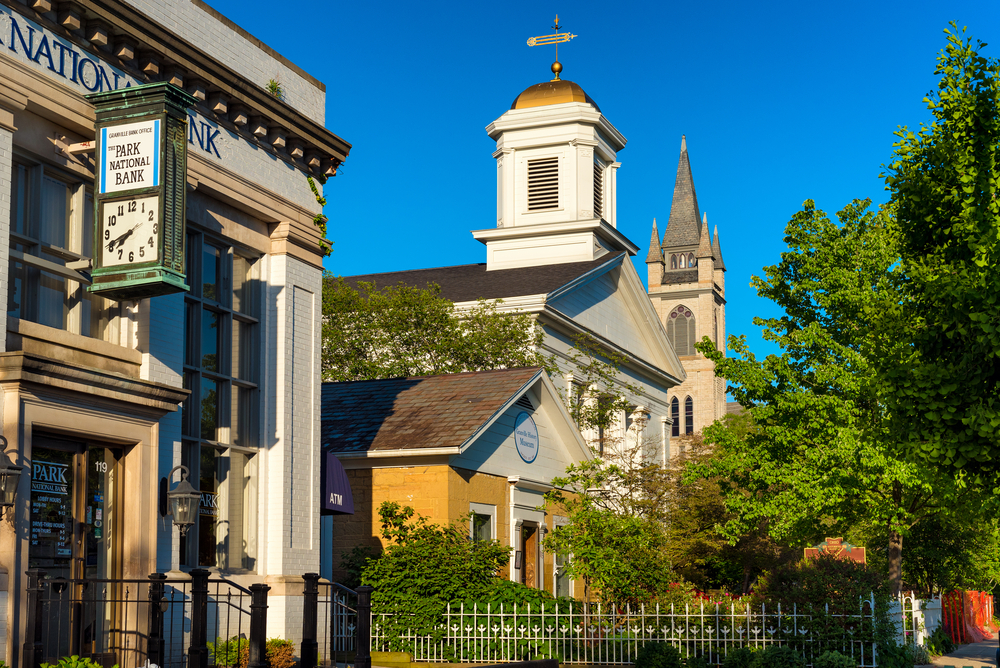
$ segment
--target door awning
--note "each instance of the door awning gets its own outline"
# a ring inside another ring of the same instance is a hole
[[[323,452],[321,459],[321,515],[344,514],[354,514],[353,498],[348,478],[344,469],[338,458],[332,452]]]

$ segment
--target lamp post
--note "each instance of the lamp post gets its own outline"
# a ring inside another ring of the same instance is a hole
[[[201,495],[188,481],[189,471],[187,467],[180,465],[171,470],[165,479],[167,486],[174,472],[180,470],[181,479],[174,488],[166,493],[166,499],[170,507],[165,514],[172,515],[174,523],[179,530],[181,536],[185,536],[190,527],[194,525]]]
[[[0,436],[0,520],[8,509],[13,509],[16,494],[23,467],[14,464],[5,453],[8,443],[5,437]]]

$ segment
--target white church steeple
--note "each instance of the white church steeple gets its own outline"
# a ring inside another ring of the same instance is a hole
[[[625,251],[634,256],[639,248],[616,230],[616,196],[617,152],[624,148],[626,140],[604,116],[595,102],[574,82],[556,79],[529,87],[516,98],[510,109],[486,128],[489,136],[496,141],[497,181],[497,228],[473,231],[474,237],[487,245],[487,270],[595,260],[608,252]]]

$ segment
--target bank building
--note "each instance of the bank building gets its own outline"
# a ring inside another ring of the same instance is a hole
[[[599,457],[630,465],[646,460],[669,465],[681,440],[725,414],[724,386],[714,376],[714,365],[692,347],[704,335],[719,343],[725,338],[723,268],[717,232],[714,243],[698,211],[686,142],[682,142],[669,225],[662,240],[655,227],[646,260],[648,288],[631,263],[640,248],[619,231],[617,217],[619,155],[626,139],[579,84],[561,78],[557,61],[553,79],[526,88],[485,131],[495,143],[496,219],[471,234],[486,247],[483,263],[347,277],[346,281],[425,288],[435,283],[458,310],[474,308],[480,300],[503,300],[498,309],[528,314],[545,329],[541,353],[555,361],[560,371],[551,378],[537,370],[508,370],[425,378],[323,384],[323,448],[342,462],[354,494],[354,515],[330,517],[323,531],[329,549],[323,549],[323,574],[337,578],[339,555],[362,543],[378,548],[380,528],[378,506],[386,500],[409,506],[437,523],[449,523],[467,515],[472,538],[494,538],[511,547],[510,579],[560,595],[582,595],[560,573],[561,563],[543,549],[544,535],[568,519],[542,510],[543,496],[569,465]],[[566,401],[597,400],[573,354],[578,336],[591,337],[599,352],[622,359],[615,381],[630,403],[610,428],[578,433],[565,410]],[[530,447],[522,451],[523,427],[528,426]],[[398,436],[404,426],[411,437]]]
[[[267,637],[295,638],[303,612],[286,600],[303,594],[302,574],[319,570],[319,349],[323,239],[313,219],[322,211],[306,177],[312,177],[319,194],[352,147],[324,126],[325,85],[199,0],[0,0],[0,303],[0,428],[9,460],[21,473],[0,519],[0,661],[14,667],[25,665],[25,648],[43,648],[35,663],[78,652],[110,665],[141,661],[113,654],[106,642],[145,642],[135,620],[114,620],[126,608],[58,608],[54,599],[37,601],[47,620],[38,644],[27,635],[30,569],[44,572],[43,596],[119,598],[146,594],[145,584],[128,585],[160,572],[182,580],[192,569],[207,568],[243,588],[268,584]],[[197,517],[182,537],[165,497],[185,476],[197,499]]]

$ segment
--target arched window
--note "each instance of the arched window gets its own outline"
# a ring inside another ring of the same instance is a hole
[[[689,395],[685,400],[685,434],[692,434],[694,431],[693,408],[693,400]]]
[[[694,254],[690,253],[688,256],[688,267],[696,267],[697,263],[697,259],[696,259]]]
[[[680,304],[672,310],[667,318],[666,326],[668,337],[677,355],[682,356],[695,355],[694,345],[695,341],[695,319],[691,310]]]
[[[677,269],[677,257],[676,253],[671,255],[670,268],[673,269]]]
[[[671,418],[673,423],[671,429],[671,436],[680,436],[680,418],[679,401],[675,396],[671,401]]]
[[[678,268],[682,269],[686,267],[686,257],[683,253],[678,256]]]

